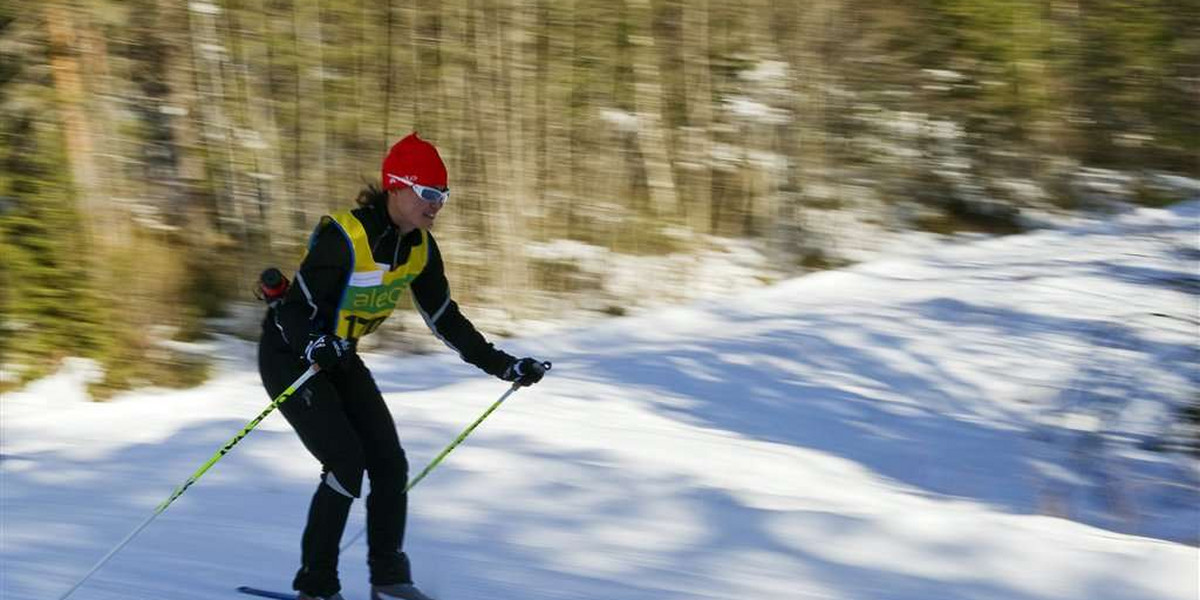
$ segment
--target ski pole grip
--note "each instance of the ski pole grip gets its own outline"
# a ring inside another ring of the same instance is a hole
[[[260,273],[259,283],[261,295],[260,297],[273,307],[280,300],[281,300],[288,289],[289,281],[278,268],[271,267]]]
[[[270,288],[276,287],[282,282],[283,276],[280,270],[274,267],[270,267],[262,272],[261,276],[261,280],[264,286]]]

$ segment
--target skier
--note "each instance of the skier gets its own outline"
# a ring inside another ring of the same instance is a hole
[[[322,478],[312,499],[302,539],[301,566],[292,583],[300,600],[342,600],[337,570],[339,545],[352,502],[361,495],[364,469],[371,484],[366,500],[368,560],[372,600],[430,600],[413,583],[409,560],[402,548],[406,520],[408,464],[389,411],[367,367],[355,352],[357,339],[374,331],[394,309],[405,288],[410,288],[417,308],[432,331],[467,362],[492,375],[525,387],[539,382],[545,373],[543,362],[530,357],[517,359],[488,343],[451,299],[440,251],[430,231],[449,194],[446,169],[435,147],[413,133],[393,145],[382,164],[382,187],[368,186],[358,197],[359,208],[324,216],[310,238],[308,251],[286,294],[267,311],[259,347],[259,370],[268,395],[276,397],[314,363],[320,370],[294,398],[279,407],[310,453],[322,464]]]

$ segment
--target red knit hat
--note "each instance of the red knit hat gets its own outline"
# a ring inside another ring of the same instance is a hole
[[[436,148],[430,143],[419,138],[416,131],[393,145],[382,163],[382,184],[384,190],[405,188],[411,183],[438,188],[447,188],[447,170]],[[399,179],[408,180],[408,184]]]

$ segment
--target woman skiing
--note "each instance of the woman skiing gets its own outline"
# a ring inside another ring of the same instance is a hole
[[[374,331],[387,318],[407,287],[429,328],[467,362],[498,378],[524,386],[539,382],[546,371],[541,361],[529,357],[519,359],[499,350],[485,340],[451,298],[440,252],[430,231],[449,194],[446,169],[435,147],[413,133],[393,145],[382,164],[382,187],[371,186],[359,193],[358,208],[323,217],[310,238],[308,251],[284,297],[267,311],[259,347],[259,370],[268,395],[277,396],[314,363],[320,370],[281,410],[306,447],[322,465],[322,479],[313,495],[302,539],[301,566],[292,584],[300,600],[342,600],[338,575],[338,547],[353,500],[361,495],[364,470],[371,483],[366,500],[368,560],[372,600],[430,600],[413,584],[409,561],[402,548],[406,520],[408,464],[390,413],[367,367],[355,352],[357,339]]]

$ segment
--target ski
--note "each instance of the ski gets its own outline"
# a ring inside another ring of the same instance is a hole
[[[237,591],[249,595],[280,600],[297,600],[297,593],[286,593],[259,589],[247,586],[237,587]]]

